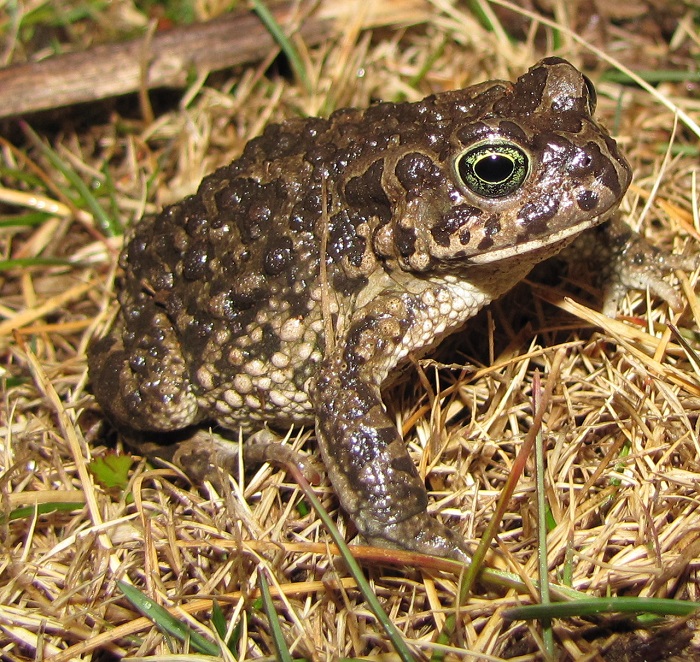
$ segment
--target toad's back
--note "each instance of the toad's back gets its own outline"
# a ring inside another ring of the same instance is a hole
[[[111,333],[92,347],[90,359],[95,395],[109,414],[120,423],[140,430],[174,430],[208,419],[230,428],[258,429],[263,421],[277,427],[314,421],[324,462],[342,503],[366,537],[384,543],[465,559],[464,544],[425,512],[425,489],[381,403],[380,387],[390,371],[410,353],[425,351],[524,276],[533,264],[557,252],[581,231],[602,221],[617,205],[630,181],[629,168],[611,139],[591,118],[595,101],[589,82],[567,62],[553,58],[541,62],[514,83],[496,82],[430,97],[414,104],[378,104],[365,111],[342,110],[325,119],[299,120],[272,126],[248,144],[241,158],[204,179],[197,194],[136,225],[120,260],[126,279],[120,294],[121,314]]]

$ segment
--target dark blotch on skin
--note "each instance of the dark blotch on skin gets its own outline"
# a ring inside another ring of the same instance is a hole
[[[498,215],[494,215],[489,218],[484,227],[484,232],[487,237],[492,237],[498,234],[501,230],[501,226],[500,221]]]
[[[288,269],[293,260],[293,247],[291,238],[287,236],[273,238],[268,245],[263,262],[263,266],[265,273],[271,276],[276,276]]]
[[[474,122],[458,129],[456,132],[456,136],[460,143],[465,146],[471,145],[479,141],[488,137],[492,132],[494,128],[483,122]]]
[[[413,228],[402,228],[401,226],[397,226],[394,231],[394,243],[400,255],[404,257],[409,257],[415,253],[416,233]]]
[[[432,159],[422,153],[412,152],[401,158],[397,163],[395,169],[396,176],[400,183],[406,191],[423,190],[428,189],[433,187],[441,181],[442,177],[440,170],[434,163]]]
[[[439,222],[431,228],[430,232],[435,242],[440,246],[448,249],[451,243],[451,238],[456,235],[460,244],[465,245],[470,241],[470,230],[467,226],[475,222],[483,213],[481,209],[468,205],[461,205],[452,208],[447,214],[443,215]]]
[[[576,197],[576,201],[578,205],[581,210],[587,212],[593,210],[596,206],[600,197],[593,191],[589,190],[584,190],[579,192]]]
[[[234,281],[233,286],[230,292],[230,299],[233,305],[238,309],[248,309],[259,301],[264,291],[265,280],[263,277],[252,274],[244,274]]]
[[[167,313],[172,318],[177,317],[184,307],[184,302],[182,297],[179,293],[172,291],[165,292],[160,290],[158,294],[160,299],[159,303],[164,306]],[[132,323],[137,323],[133,319]]]
[[[236,220],[242,243],[250,243],[258,239],[267,233],[272,222],[286,198],[286,193],[283,184],[276,180],[264,185],[250,178],[240,178],[231,183],[228,187],[217,192],[214,196],[218,210],[226,210],[227,214]],[[188,231],[194,236],[198,234],[188,227]],[[207,225],[212,221],[208,220]]]
[[[367,284],[368,280],[365,276],[362,276],[350,278],[345,274],[341,272],[337,272],[333,275],[331,283],[334,289],[345,296],[349,296],[361,290]],[[299,314],[303,315],[305,311],[306,299],[303,300],[304,305],[298,308]]]
[[[556,215],[559,205],[559,201],[553,198],[548,199],[544,199],[542,203],[527,203],[521,209],[518,215],[518,220],[521,221],[526,229],[522,237],[526,239],[533,236],[539,236],[549,231],[548,221]]]
[[[553,130],[576,134],[580,133],[583,129],[584,122],[579,114],[574,112],[563,112],[561,113],[555,113],[551,119],[551,125]]]
[[[527,140],[527,136],[520,126],[514,122],[510,121],[501,121],[499,124],[499,129],[503,136],[510,138],[522,144],[525,144]]]
[[[327,144],[315,145],[308,149],[304,156],[304,160],[315,166],[331,162],[336,158],[337,151],[335,145],[326,143]]]
[[[206,239],[210,230],[210,220],[200,200],[188,199],[186,208],[183,210],[185,218],[184,228],[188,236],[195,239]]]
[[[609,159],[601,153],[600,147],[595,142],[590,142],[586,145],[586,149],[591,158],[591,170],[596,176],[600,177],[604,185],[612,192],[614,196],[619,197],[621,193],[621,182],[615,169],[611,167]]]
[[[495,104],[494,110],[498,115],[507,116],[519,116],[523,114],[530,114],[537,110],[542,100],[543,94],[549,74],[546,68],[538,68],[523,75],[514,87],[513,94],[506,96],[499,102]]]
[[[199,319],[194,317],[182,330],[182,337],[187,340],[187,350],[190,354],[193,367],[196,369],[202,364],[201,357],[213,330],[213,323],[210,318]],[[220,382],[220,376],[214,375],[214,387]]]
[[[379,217],[381,221],[386,222],[391,218],[391,206],[381,181],[384,169],[384,161],[380,159],[372,164],[363,175],[350,179],[345,187],[345,194],[348,205],[363,211],[369,215]]]
[[[484,236],[480,241],[477,247],[482,252],[491,248],[495,243],[493,238],[500,232],[501,226],[499,218],[497,214],[493,214],[488,220],[484,222]]]
[[[494,240],[489,237],[482,238],[477,247],[479,251],[485,251],[491,248],[494,244]]]
[[[336,262],[345,258],[352,266],[360,267],[366,248],[366,238],[357,234],[357,227],[367,221],[366,217],[355,211],[343,210],[330,219],[328,231],[329,232],[328,253]]]
[[[266,357],[270,357],[281,348],[281,341],[274,328],[270,323],[264,324],[261,328],[262,332],[262,340],[258,346],[259,350],[258,354]]]
[[[596,143],[592,142],[587,143],[584,147],[575,147],[567,142],[567,148],[568,162],[565,169],[571,178],[581,178],[594,176],[600,178],[608,187],[615,186],[619,189],[618,179],[614,170],[609,167],[609,159],[602,155],[599,147]],[[609,181],[611,172],[615,181],[614,183]]]
[[[192,281],[206,277],[208,273],[208,253],[206,245],[201,245],[193,247],[187,251],[183,257],[182,275],[186,279]]]
[[[293,206],[289,220],[289,225],[291,230],[297,232],[313,232],[317,220],[321,215],[322,201],[320,184],[309,188],[305,195]]]
[[[396,471],[408,474],[412,476],[417,475],[417,471],[416,467],[410,457],[406,456],[407,457],[396,458],[391,461],[391,467]]]
[[[588,150],[573,148],[567,168],[567,171],[572,178],[581,178],[589,176],[593,168],[594,162],[593,158]]]

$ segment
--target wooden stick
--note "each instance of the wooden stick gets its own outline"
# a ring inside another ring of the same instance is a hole
[[[85,51],[55,56],[42,61],[0,68],[0,117],[13,116],[131,93],[143,88],[184,87],[192,72],[213,71],[261,59],[277,46],[258,18],[251,12],[221,17],[206,23],[179,27],[122,43],[100,45]],[[328,37],[333,21],[311,17],[303,20],[297,32],[307,43],[317,43]],[[280,25],[287,26],[303,18],[298,2],[289,2],[276,8],[273,13]]]

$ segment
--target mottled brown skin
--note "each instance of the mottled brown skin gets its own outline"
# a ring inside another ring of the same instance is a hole
[[[603,222],[616,208],[631,180],[630,168],[610,137],[592,118],[595,101],[590,83],[566,61],[549,57],[513,83],[499,80],[405,104],[380,103],[366,110],[340,110],[327,119],[298,120],[270,126],[246,147],[241,158],[204,179],[197,194],[137,223],[120,259],[124,274],[119,318],[109,335],[92,346],[89,359],[94,392],[105,411],[118,425],[144,431],[170,431],[207,421],[251,433],[267,425],[282,430],[291,424],[314,424],[324,464],[341,503],[362,534],[371,542],[465,560],[469,553],[462,538],[427,513],[427,492],[395,426],[384,410],[380,390],[391,371],[411,354],[424,353],[521,279],[539,261],[558,252],[584,230]]]

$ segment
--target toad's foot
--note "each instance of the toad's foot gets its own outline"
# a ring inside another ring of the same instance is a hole
[[[687,256],[671,254],[651,245],[616,216],[610,221],[579,237],[562,255],[569,264],[582,263],[585,269],[595,274],[595,281],[604,288],[603,303],[603,313],[611,318],[616,314],[621,300],[631,290],[647,290],[665,301],[677,312],[682,308],[682,302],[677,290],[665,279],[673,269],[695,270],[700,266],[700,256],[695,255]]]
[[[313,461],[280,443],[280,438],[270,430],[264,429],[249,437],[243,444],[239,444],[209,430],[197,429],[188,437],[170,445],[151,442],[141,442],[136,445],[141,452],[151,459],[169,462],[181,470],[197,485],[209,481],[220,489],[225,483],[226,475],[238,475],[240,464],[239,450],[243,451],[243,460],[245,464],[262,464],[266,462],[284,467],[292,465],[296,465],[311,484],[319,482],[319,472]]]

